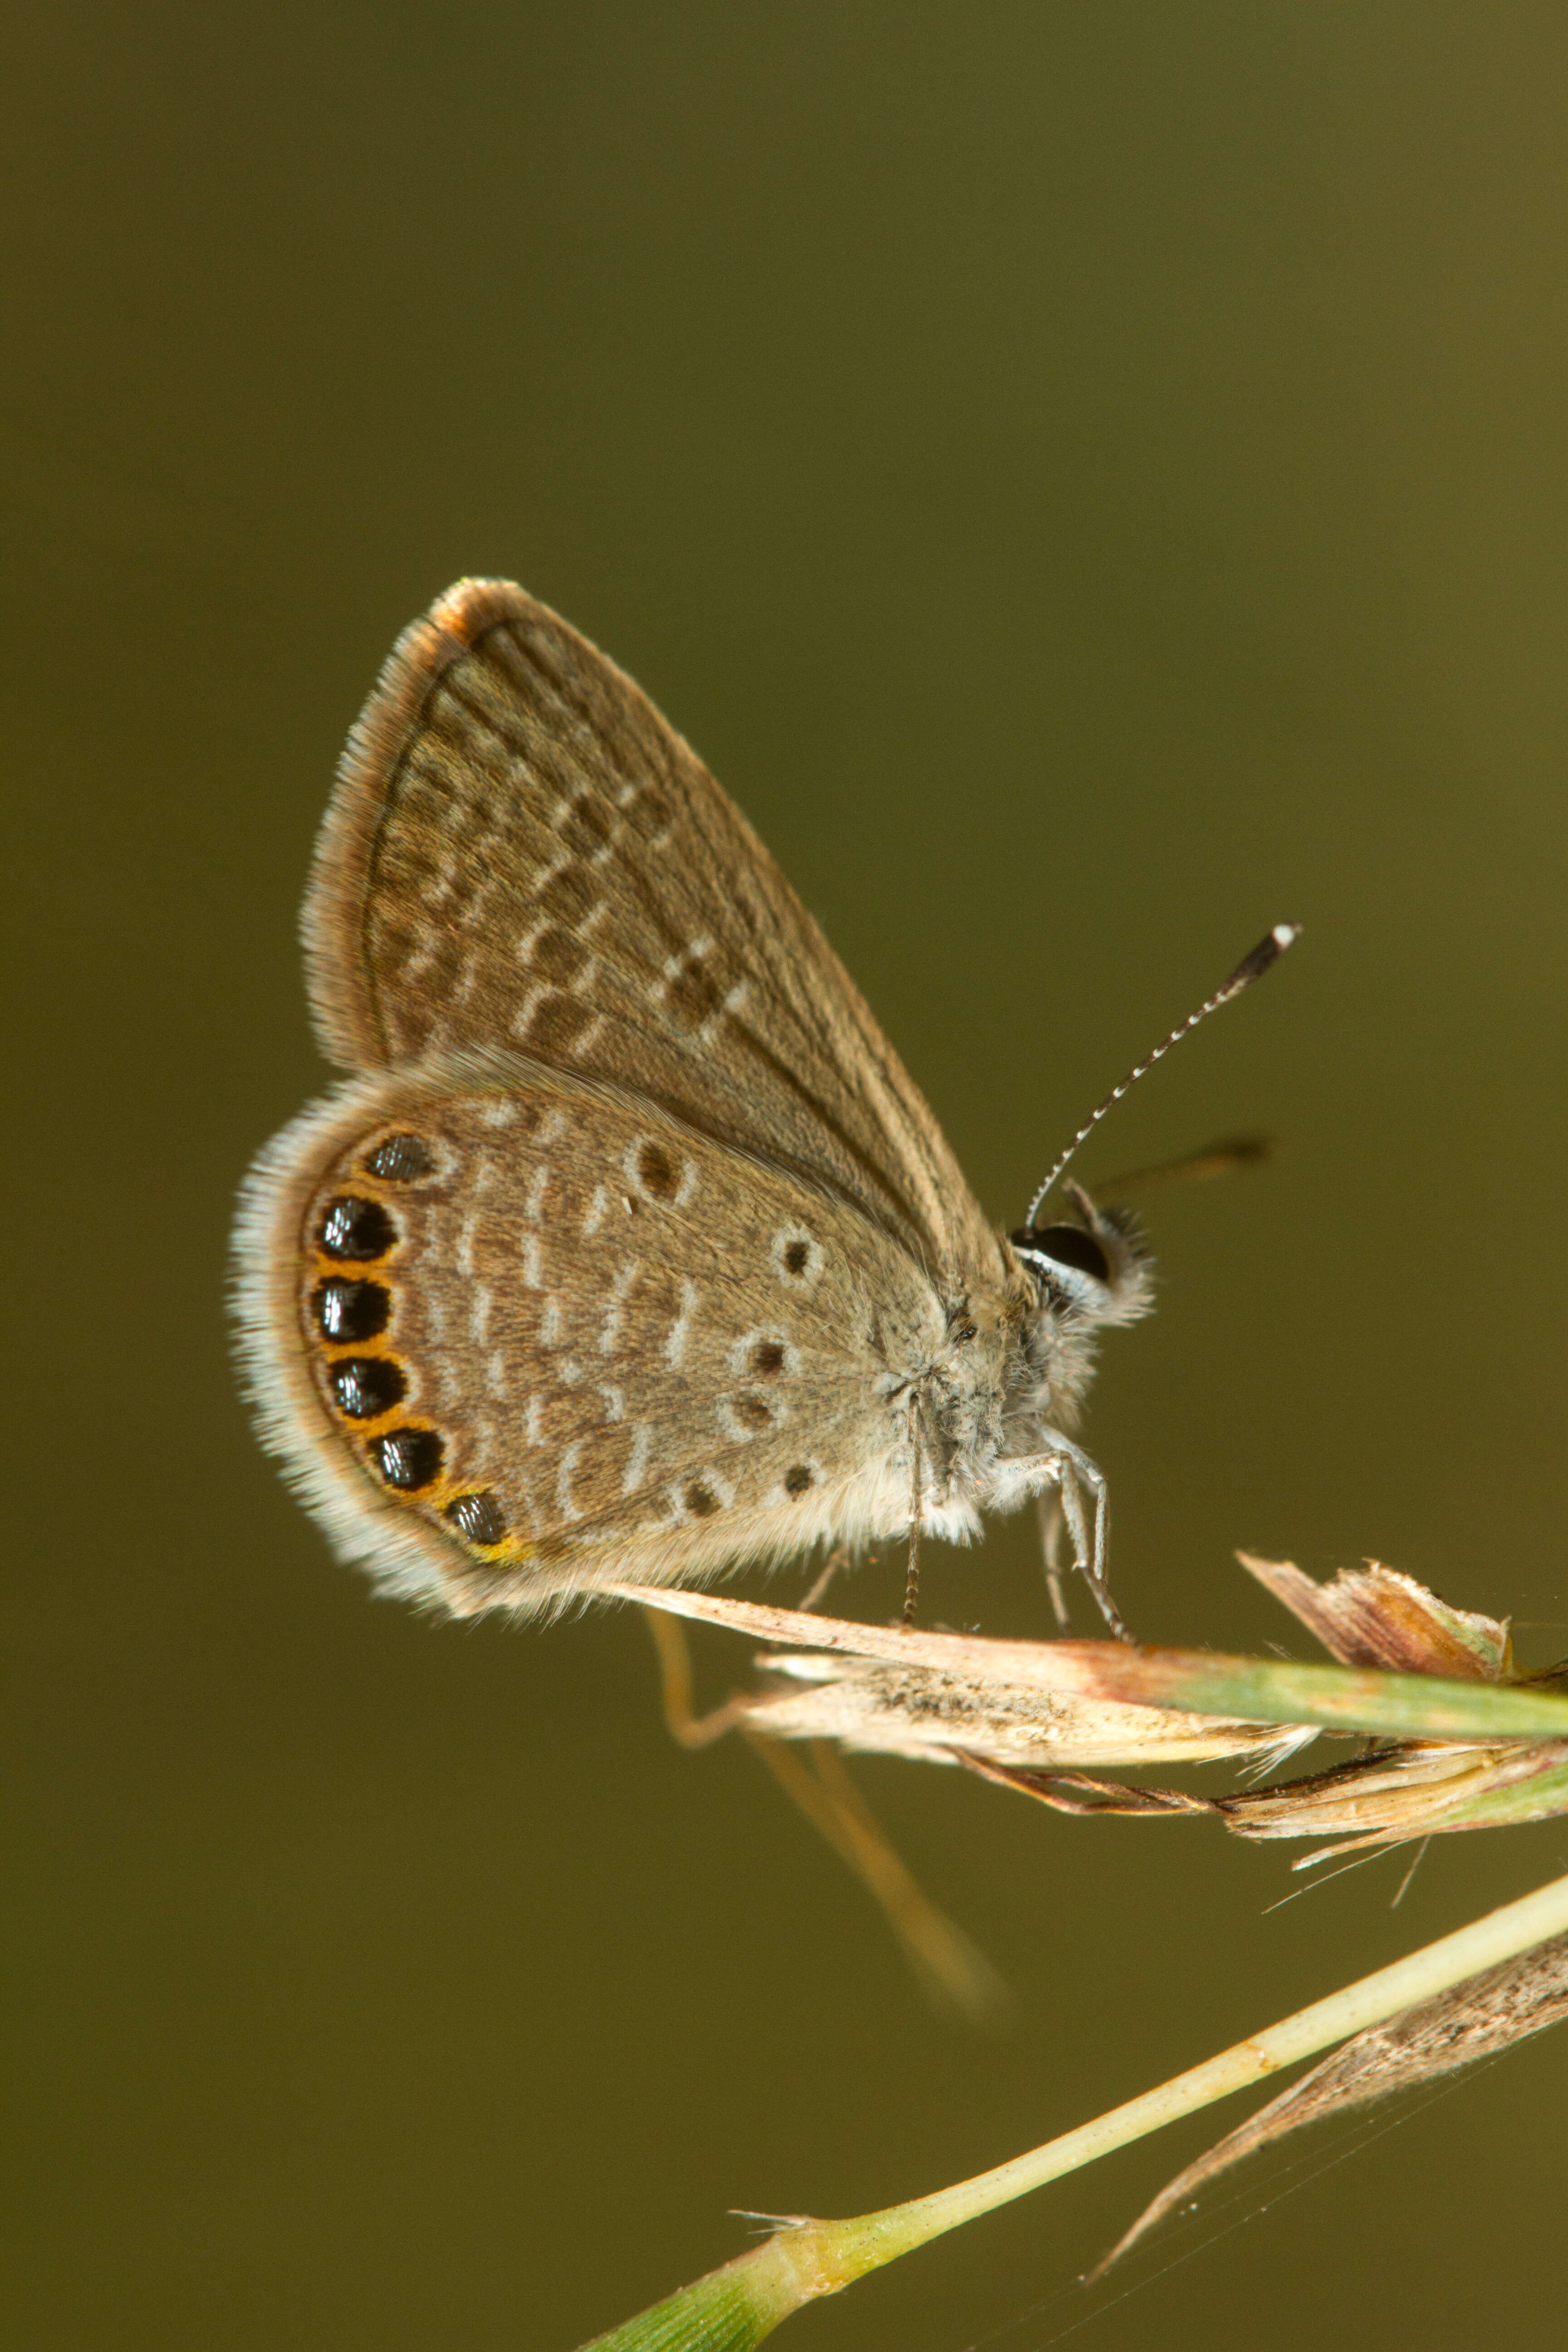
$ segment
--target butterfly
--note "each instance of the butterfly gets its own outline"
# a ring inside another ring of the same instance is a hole
[[[457,1612],[549,1613],[614,1583],[686,1584],[830,1544],[849,1549],[921,1531],[968,1541],[987,1514],[1058,1497],[1077,1559],[1118,1628],[1105,1578],[1104,1481],[1073,1433],[1100,1331],[1147,1310],[1150,1267],[1132,1223],[1071,1189],[1071,1217],[1005,1234],[988,1222],[930,1110],[820,930],[735,805],[632,680],[555,614],[510,583],[463,580],[402,636],[351,737],[319,840],[302,919],[311,1014],[342,1082],[266,1147],[244,1187],[235,1248],[239,1357],[263,1437],[340,1553],[389,1591]]]

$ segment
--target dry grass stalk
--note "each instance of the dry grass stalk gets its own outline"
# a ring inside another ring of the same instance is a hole
[[[1529,1682],[1506,1686],[1486,1681],[1253,1658],[1199,1650],[1146,1648],[1114,1641],[1024,1642],[862,1624],[687,1590],[621,1585],[604,1588],[608,1593],[677,1615],[718,1624],[790,1650],[816,1650],[973,1678],[990,1687],[1221,1717],[1246,1723],[1339,1729],[1402,1738],[1500,1739],[1568,1738],[1568,1699]]]
[[[661,1609],[790,1643],[760,1657],[763,1687],[737,1695],[704,1726],[704,1736],[732,1725],[773,1740],[835,1741],[841,1748],[967,1766],[991,1780],[1067,1812],[1213,1815],[1249,1840],[1331,1835],[1339,1842],[1297,1867],[1358,1847],[1550,1817],[1568,1809],[1568,1699],[1544,1686],[1553,1676],[1517,1677],[1506,1623],[1447,1605],[1412,1578],[1373,1563],[1321,1587],[1292,1566],[1243,1557],[1245,1564],[1326,1646],[1337,1663],[1328,1668],[1096,1642],[1021,1643],[866,1626],[688,1592],[635,1595]],[[1230,1759],[1268,1771],[1311,1739],[1319,1728],[1413,1734],[1294,1782],[1211,1797],[1166,1787],[1131,1787],[1088,1769]]]

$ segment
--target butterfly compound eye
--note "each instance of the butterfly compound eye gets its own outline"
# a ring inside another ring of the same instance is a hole
[[[1063,1223],[1037,1230],[1024,1229],[1010,1235],[1013,1247],[1026,1258],[1047,1259],[1057,1265],[1086,1274],[1103,1284],[1110,1282],[1110,1265],[1103,1249],[1094,1235],[1079,1226]]]

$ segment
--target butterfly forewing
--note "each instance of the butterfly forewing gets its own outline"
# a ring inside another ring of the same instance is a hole
[[[324,832],[306,917],[317,1016],[330,1051],[358,1068],[468,1046],[514,1052],[637,1090],[700,1131],[828,1186],[861,1209],[933,1271],[997,1264],[995,1243],[933,1118],[838,961],[761,844],[695,756],[630,680],[556,616],[509,583],[462,583],[403,639],[356,730]]]

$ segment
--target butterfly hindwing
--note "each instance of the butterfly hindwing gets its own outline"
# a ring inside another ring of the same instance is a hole
[[[390,1583],[465,1611],[495,1603],[540,1609],[625,1572],[631,1557],[643,1581],[697,1577],[743,1558],[795,1552],[828,1532],[878,1533],[899,1525],[907,1502],[875,1470],[899,1439],[898,1366],[928,1359],[942,1330],[936,1297],[902,1251],[849,1204],[749,1160],[630,1094],[518,1059],[492,1057],[368,1076],[282,1137],[252,1185],[255,1261],[279,1270],[251,1284],[243,1303],[254,1378],[272,1434],[342,1548]]]

